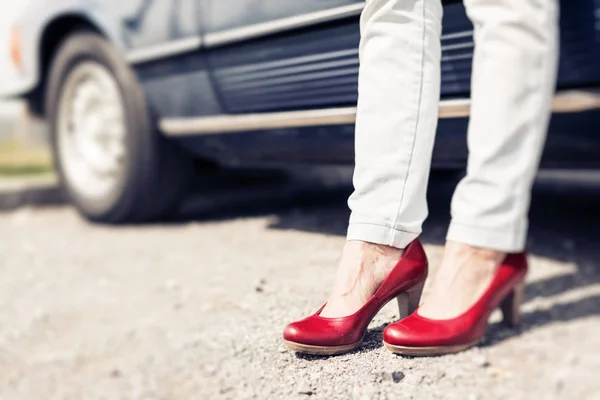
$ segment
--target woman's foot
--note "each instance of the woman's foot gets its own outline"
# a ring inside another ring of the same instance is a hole
[[[382,284],[403,254],[403,250],[388,246],[359,241],[347,241],[344,246],[333,289],[325,308],[321,311],[320,316],[330,318],[348,316],[360,309]]]
[[[498,268],[506,257],[506,253],[493,250],[478,248],[456,242],[448,241],[445,247],[444,255],[440,266],[436,272],[433,282],[423,303],[418,310],[418,314],[424,317],[438,320],[455,318],[469,309],[482,295],[490,285]]]
[[[399,299],[404,316],[412,313],[416,307],[428,270],[428,264],[425,252],[420,242],[416,239],[403,251],[389,247],[360,242],[348,242],[344,248],[338,271],[338,276],[328,303],[311,316],[288,324],[283,331],[284,342],[289,349],[302,353],[326,355],[342,354],[360,347],[370,323],[383,306],[395,298]]]
[[[447,242],[442,263],[435,276],[431,290],[424,303],[416,312],[401,320],[388,326],[383,333],[384,344],[391,351],[398,354],[414,356],[430,356],[448,354],[463,351],[478,344],[484,336],[489,316],[496,308],[500,308],[504,316],[504,322],[511,327],[518,324],[524,279],[527,272],[527,261],[525,253],[506,255],[500,252]]]

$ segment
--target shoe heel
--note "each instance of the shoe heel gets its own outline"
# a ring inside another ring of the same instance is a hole
[[[500,305],[501,310],[503,315],[503,322],[510,327],[517,327],[520,322],[520,307],[523,297],[524,288],[524,284],[521,283],[513,289],[511,293],[504,299]]]
[[[397,296],[397,300],[399,309],[399,319],[405,318],[411,314],[416,310],[419,305],[425,282],[423,282],[416,285],[404,292]]]

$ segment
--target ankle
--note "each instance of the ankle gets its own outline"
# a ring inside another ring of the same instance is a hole
[[[404,250],[395,247],[363,241],[355,240],[348,240],[345,244],[343,252],[347,252],[353,256],[361,259],[384,258],[400,258]]]
[[[326,306],[321,315],[327,317],[350,315],[357,310],[372,296],[387,277],[402,256],[403,250],[388,246],[361,241],[352,240],[345,242],[333,290]]]
[[[456,242],[447,241],[441,264],[437,270],[427,297],[419,310],[420,315],[433,319],[442,319],[453,318],[461,314],[471,307],[487,289],[492,281],[498,268],[506,257],[505,253],[491,249],[480,248]]]
[[[394,267],[402,256],[403,250],[389,246],[360,241],[347,241],[344,247],[340,263],[341,273],[347,277],[354,281],[353,277],[361,276],[369,281],[371,287],[375,288],[385,280],[389,273]]]
[[[507,257],[507,253],[492,249],[473,246],[448,240],[445,247],[445,258],[452,258],[458,260],[462,260],[470,258],[476,259],[487,264],[492,264],[499,265]]]

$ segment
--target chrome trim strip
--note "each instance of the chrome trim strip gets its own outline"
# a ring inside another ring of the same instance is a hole
[[[179,136],[242,132],[246,131],[305,127],[354,124],[356,116],[356,108],[352,107],[340,108],[254,114],[226,115],[192,118],[172,118],[160,120],[160,128],[167,136]],[[554,113],[569,113],[600,109],[600,91],[592,91],[573,90],[558,93],[554,99],[552,108]],[[451,118],[468,117],[470,113],[470,99],[441,100],[439,118]]]
[[[170,136],[186,135],[190,134],[227,133],[255,130],[315,126],[324,125],[341,125],[354,123],[357,108],[351,107],[349,108],[342,108],[300,111],[254,114],[210,116],[210,117],[165,119],[160,121],[160,127],[163,132]]]
[[[473,58],[473,54],[472,53],[469,53],[465,54],[451,55],[443,56],[441,60],[442,62],[447,61],[455,61],[460,60],[471,59]]]
[[[441,39],[444,40],[450,40],[462,38],[467,37],[472,37],[474,34],[474,30],[469,30],[471,31],[466,31],[453,33],[444,35],[442,35]]]
[[[457,44],[447,45],[441,47],[442,51],[450,51],[464,49],[469,48],[473,48],[474,46],[474,42],[470,41],[472,42],[461,43]]]
[[[177,55],[183,53],[193,51],[200,48],[202,45],[202,40],[200,36],[192,36],[175,40],[162,44],[135,49],[126,54],[126,60],[131,63],[134,64],[146,62]]]
[[[585,90],[573,90],[560,92],[555,95],[552,106],[552,111],[555,113],[570,113],[588,111],[600,109],[600,87],[599,89]]]
[[[207,48],[231,44],[243,40],[251,39],[283,31],[295,29],[321,23],[329,22],[348,17],[357,16],[361,13],[365,5],[361,3],[357,3],[315,12],[308,13],[243,27],[237,28],[206,34],[204,42]]]

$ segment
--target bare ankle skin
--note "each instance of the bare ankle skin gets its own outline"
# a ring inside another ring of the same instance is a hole
[[[480,297],[490,284],[498,267],[506,257],[506,253],[490,249],[480,248],[455,242],[449,241],[446,244],[443,258],[439,267],[436,271],[430,288],[423,303],[418,311],[419,315],[433,319],[446,319],[455,318],[469,309]]]
[[[403,250],[384,245],[352,240],[347,241],[343,249],[333,289],[326,306],[321,313],[321,316],[330,318],[350,315],[358,310],[375,292],[401,257]]]

